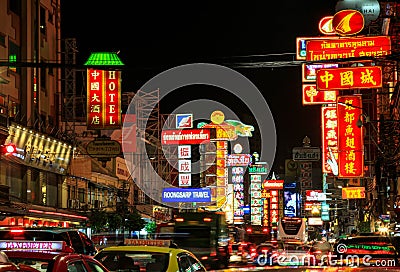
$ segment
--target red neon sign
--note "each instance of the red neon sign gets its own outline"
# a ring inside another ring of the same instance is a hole
[[[335,32],[339,35],[353,35],[358,33],[362,31],[364,27],[364,17],[362,13],[356,10],[341,10],[334,15],[332,21],[332,27]]]
[[[333,29],[332,22],[333,16],[325,16],[327,17],[323,17],[319,22],[319,30],[322,34],[327,35],[334,35],[336,34],[334,30]]]
[[[302,87],[302,104],[305,105],[314,105],[319,104],[336,103],[337,91],[318,91],[316,85],[314,84],[303,84]]]
[[[382,88],[382,68],[379,66],[365,66],[361,67],[356,67],[334,68],[326,69],[322,68],[317,70],[317,78],[316,82],[317,90],[321,91],[330,90],[360,89],[378,88]]]
[[[306,60],[314,61],[318,61],[336,59],[342,59],[360,57],[382,57],[391,54],[391,42],[389,36],[369,36],[371,37],[351,38],[322,39],[308,40],[306,46]]]
[[[363,127],[359,128],[356,124],[362,113],[362,101],[360,95],[350,95],[348,96],[342,96],[338,97],[337,106],[338,128],[338,133],[339,139],[338,143],[339,153],[338,161],[339,169],[339,177],[348,178],[363,177],[364,173],[363,132],[362,134]]]
[[[321,113],[322,141],[322,147],[323,151],[322,160],[322,173],[332,174],[332,166],[335,167],[333,163],[337,162],[338,158],[338,139],[337,128],[338,124],[337,117],[337,111],[336,106],[327,106],[320,108],[322,109]]]
[[[92,68],[87,70],[87,80],[88,84],[87,91],[87,125],[88,129],[116,129],[121,128],[121,71],[109,71],[93,69]]]

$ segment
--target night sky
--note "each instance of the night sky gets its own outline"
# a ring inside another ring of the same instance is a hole
[[[76,38],[78,49],[78,63],[85,63],[91,52],[102,51],[119,52],[119,56],[126,65],[122,72],[123,92],[135,92],[149,80],[161,72],[179,65],[199,62],[220,64],[234,69],[252,81],[265,97],[274,118],[278,139],[275,162],[272,171],[283,172],[284,159],[291,158],[293,147],[302,146],[302,141],[305,136],[311,137],[311,145],[321,147],[320,106],[303,106],[301,102],[301,66],[291,66],[268,68],[234,68],[234,63],[275,60],[288,60],[296,51],[296,37],[320,36],[318,29],[318,23],[321,18],[335,13],[336,0],[278,1],[250,1],[237,3],[224,1],[200,1],[179,3],[172,1],[158,3],[154,1],[89,1],[63,0],[61,4],[61,29],[63,38]],[[176,90],[159,104],[161,113],[168,113],[180,104],[192,99],[206,98],[218,101],[238,112],[239,116],[251,121],[246,108],[238,99],[210,86],[191,86]],[[271,58],[253,56],[253,55],[278,54]]]

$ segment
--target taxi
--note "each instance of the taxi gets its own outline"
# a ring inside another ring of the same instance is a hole
[[[192,252],[175,247],[169,240],[156,240],[134,239],[125,239],[125,245],[108,247],[102,249],[93,257],[102,263],[110,271],[157,271],[161,272],[174,271],[207,271],[203,264],[201,262]]]
[[[106,267],[92,257],[92,256],[74,253],[73,247],[67,245],[65,241],[42,241],[20,240],[0,240],[0,248],[8,257],[11,262],[25,267],[28,266],[37,270],[25,270],[28,271],[53,272],[71,272],[75,271],[102,272],[109,272]]]

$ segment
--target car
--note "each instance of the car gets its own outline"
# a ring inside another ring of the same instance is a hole
[[[239,243],[229,244],[229,252],[230,256],[229,261],[231,263],[241,263],[245,261],[244,257],[242,254],[242,245]]]
[[[309,265],[316,266],[325,265],[329,264],[329,260],[331,256],[333,249],[332,244],[327,241],[314,241],[311,245],[310,252],[310,256],[312,257],[309,261]]]
[[[7,263],[0,263],[0,272],[11,272],[15,271],[22,272],[40,272],[40,271],[36,269],[26,265],[19,265],[9,262]]]
[[[278,255],[277,261],[278,265],[297,265],[295,266],[302,265],[309,265],[310,263],[310,259],[312,259],[310,255],[310,245],[303,243],[300,241],[285,241],[284,244],[284,248],[282,252]]]
[[[275,240],[271,241],[268,241],[261,243],[257,245],[254,252],[253,263],[258,266],[273,265],[277,264],[277,258],[282,252],[284,248],[284,244],[280,241]]]
[[[106,267],[91,256],[87,255],[74,253],[73,248],[67,245],[66,241],[53,241],[9,240],[0,240],[0,249],[6,254],[10,261],[26,269],[29,267],[35,270],[25,270],[28,271],[53,272],[77,272],[81,271],[94,272],[110,272]]]
[[[84,233],[76,229],[60,228],[36,228],[14,227],[2,227],[0,230],[0,240],[9,240],[50,241],[65,241],[67,245],[72,247],[76,253],[84,254],[93,256],[97,251],[97,249],[94,244],[92,240]]]
[[[339,239],[333,248],[332,260],[330,260],[330,265],[361,267],[366,266],[393,267],[399,265],[399,254],[389,237],[377,235],[371,235],[367,236],[358,236]]]
[[[111,271],[157,271],[161,272],[174,271],[207,271],[205,267],[197,257],[191,252],[187,250],[179,248],[175,245],[171,244],[170,240],[157,240],[135,239],[125,239],[125,245],[107,247],[100,250],[94,257],[94,258],[102,263],[105,267]]]

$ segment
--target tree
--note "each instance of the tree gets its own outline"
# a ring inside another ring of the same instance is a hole
[[[89,223],[94,232],[94,233],[98,233],[104,231],[108,220],[107,215],[105,211],[98,210],[94,210],[89,217]]]
[[[145,227],[146,230],[149,235],[153,235],[156,231],[156,228],[157,226],[155,221],[151,221],[147,223]]]
[[[138,231],[142,230],[145,226],[146,224],[145,220],[142,219],[140,213],[135,209],[134,208],[133,212],[129,213],[126,218],[125,223],[125,230],[126,228],[129,232]]]
[[[119,214],[115,213],[112,213],[108,214],[108,225],[109,231],[114,231],[121,228],[123,221],[123,219]]]

